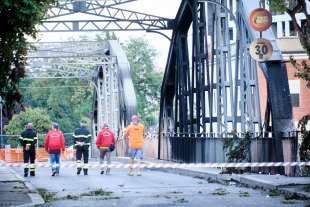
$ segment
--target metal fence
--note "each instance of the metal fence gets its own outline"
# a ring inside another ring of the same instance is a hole
[[[216,162],[220,163],[229,161],[227,155],[228,151],[224,149],[224,142],[233,138],[228,136],[223,138],[219,138],[205,134],[192,134],[176,133],[172,134],[163,134],[160,136],[159,157],[161,159],[178,162],[191,163],[195,163]],[[247,162],[264,162],[281,161],[279,160],[275,160],[274,152],[275,146],[275,142],[272,136],[254,136],[250,137],[250,143],[248,146]],[[284,161],[297,161],[298,141],[298,132],[292,132],[282,136],[282,144]],[[243,135],[239,134],[236,139],[243,139]]]

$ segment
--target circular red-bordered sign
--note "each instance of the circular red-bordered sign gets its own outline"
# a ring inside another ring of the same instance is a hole
[[[252,42],[250,46],[250,54],[253,59],[259,62],[267,61],[268,60],[272,57],[273,49],[271,42],[269,40],[265,39],[261,38],[263,39],[257,39]]]
[[[261,32],[266,30],[271,26],[272,22],[272,17],[271,13],[267,10],[262,8],[258,8],[258,9],[253,10],[250,15],[249,20],[251,27],[255,30]]]

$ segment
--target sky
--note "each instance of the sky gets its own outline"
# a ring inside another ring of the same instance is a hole
[[[137,1],[125,4],[118,6],[120,8],[154,15],[173,19],[176,14],[181,1],[182,0],[137,0]],[[131,31],[124,31],[120,32],[114,32],[119,38],[121,42],[125,42],[131,38],[144,37],[156,50],[158,55],[156,59],[154,59],[156,70],[164,70],[170,44],[169,40],[164,37],[160,35],[155,33],[151,33]],[[59,32],[55,33],[51,32],[43,32],[38,35],[37,41],[38,40],[41,42],[66,41],[68,38],[72,37],[78,40],[79,36],[83,36],[87,35],[90,39],[95,36],[98,32]],[[79,18],[92,18],[89,16],[77,15],[70,19]],[[171,35],[171,31],[161,31],[170,37]],[[65,19],[70,17],[61,17]]]

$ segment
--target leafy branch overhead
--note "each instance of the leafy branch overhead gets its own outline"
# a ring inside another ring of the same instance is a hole
[[[0,23],[1,27],[0,38],[0,95],[5,101],[4,113],[5,117],[10,119],[12,117],[12,113],[15,103],[21,101],[21,95],[18,89],[19,82],[25,75],[25,71],[26,57],[28,45],[26,38],[26,36],[35,37],[37,33],[36,25],[38,25],[43,18],[50,4],[54,3],[54,0],[20,0],[16,1],[8,0],[2,0],[0,3]]]
[[[138,112],[141,116],[142,120],[145,124],[150,125],[154,124],[157,117],[154,117],[159,110],[160,92],[161,83],[163,74],[159,72],[154,71],[155,66],[154,61],[157,55],[155,50],[145,39],[141,38],[133,38],[128,41],[125,45],[125,50],[132,69],[132,77],[137,97],[138,107]]]

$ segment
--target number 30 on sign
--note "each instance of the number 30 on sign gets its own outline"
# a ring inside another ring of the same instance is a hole
[[[265,39],[257,39],[253,41],[250,46],[250,54],[253,59],[259,62],[262,62],[270,59],[272,55],[273,49],[271,44],[269,40]]]

